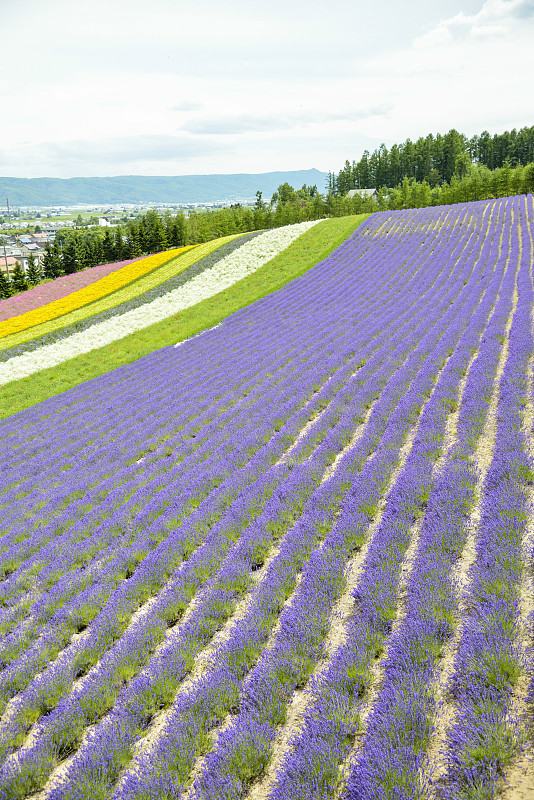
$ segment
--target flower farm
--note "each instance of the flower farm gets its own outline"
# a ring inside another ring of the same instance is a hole
[[[0,437],[0,800],[483,800],[533,797],[534,631],[534,337],[534,201],[526,195],[450,206],[382,212],[342,223],[333,219],[231,237],[99,271],[88,285],[59,283],[58,293],[3,313],[0,325]],[[6,401],[69,372],[67,389],[10,411]]]

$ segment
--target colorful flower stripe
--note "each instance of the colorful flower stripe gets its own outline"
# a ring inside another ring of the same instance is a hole
[[[13,297],[0,300],[0,320],[6,320],[10,318],[36,309],[85,287],[112,273],[138,261],[140,258],[125,260],[92,267],[70,275],[65,275],[41,284],[18,294]]]
[[[146,257],[106,276],[86,287],[49,303],[45,307],[27,312],[0,323],[0,339],[11,334],[53,319],[95,301],[140,278],[180,254],[189,250],[191,246],[166,251]]]
[[[124,313],[164,295],[170,291],[184,285],[191,278],[205,271],[245,242],[260,235],[261,231],[256,231],[246,234],[241,234],[235,237],[225,237],[230,240],[221,245],[221,239],[217,240],[220,244],[208,254],[202,257],[199,253],[201,246],[194,252],[199,260],[193,260],[192,266],[183,267],[189,260],[193,252],[180,256],[179,261],[175,260],[151,273],[149,277],[159,275],[163,281],[141,294],[137,294],[128,300],[109,307],[106,311],[96,313],[95,308],[101,304],[97,302],[83,310],[92,314],[72,324],[67,324],[67,318],[71,318],[70,314],[60,318],[56,322],[59,328],[52,330],[54,323],[34,327],[26,332],[15,334],[0,341],[0,362],[4,361],[26,352],[31,352],[43,346],[65,338],[82,330],[86,330],[93,325]],[[120,290],[105,299],[110,302],[115,301],[124,290]],[[165,280],[164,276],[166,268],[171,274],[178,265],[181,270]],[[132,284],[131,289],[136,290],[147,277]],[[53,332],[40,336],[37,331],[49,329]],[[26,336],[38,337],[25,340]],[[76,313],[72,312],[72,320]],[[12,347],[7,345],[13,341]]]
[[[113,319],[91,326],[89,335],[84,331],[57,343],[40,348],[33,353],[28,353],[11,359],[0,366],[0,385],[61,363],[82,353],[89,352],[151,325],[220,292],[250,274],[285,249],[299,236],[319,221],[310,221],[275,229],[262,234],[255,239],[246,243],[235,252],[201,275],[196,276],[183,287],[147,304]]]
[[[197,246],[187,252],[183,249],[178,255],[172,258],[146,275],[109,294],[76,310],[44,323],[0,339],[0,348],[11,348],[30,340],[42,339],[46,334],[72,326],[77,333],[80,329],[76,323],[89,319],[89,324],[94,324],[94,317],[112,308],[120,306],[134,298],[144,295],[152,289],[166,282],[172,277],[181,273],[201,258],[217,249],[222,245],[240,237],[240,233]]]

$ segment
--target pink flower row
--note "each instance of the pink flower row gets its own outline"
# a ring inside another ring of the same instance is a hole
[[[12,297],[0,300],[0,321],[4,321],[12,317],[43,306],[89,285],[115,271],[116,271],[140,259],[131,259],[92,267],[76,273],[62,276],[52,281],[40,284],[26,291],[20,293]]]

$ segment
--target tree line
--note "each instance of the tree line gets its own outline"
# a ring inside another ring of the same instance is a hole
[[[39,282],[100,264],[134,258],[172,248],[209,241],[227,235],[277,227],[302,221],[377,211],[452,204],[534,192],[534,157],[529,164],[512,166],[506,159],[501,167],[492,169],[481,163],[468,162],[460,169],[462,162],[455,156],[455,170],[450,179],[433,185],[425,178],[419,180],[413,176],[406,176],[394,187],[381,186],[374,197],[336,193],[330,188],[322,194],[316,186],[304,186],[297,190],[287,183],[280,185],[269,203],[263,201],[261,192],[257,192],[254,206],[235,205],[215,211],[173,215],[152,210],[123,226],[85,231],[66,230],[58,232],[53,245],[46,244],[42,272],[31,255],[26,274],[18,264],[12,272],[10,281],[0,270],[0,297],[8,297]]]
[[[162,215],[156,210],[152,210],[123,226],[119,225],[113,228],[99,228],[82,231],[70,229],[58,232],[53,243],[46,243],[41,271],[33,259],[26,275],[18,263],[12,271],[9,280],[0,270],[0,297],[8,297],[41,281],[52,279],[101,264],[131,259],[170,249],[205,242],[228,235],[282,226],[305,220],[331,216],[342,216],[353,212],[354,203],[332,195],[326,200],[314,185],[296,190],[287,183],[280,186],[269,204],[263,201],[261,192],[257,192],[255,206],[243,206],[238,203],[226,208],[211,212],[191,212],[187,218],[183,213],[172,215],[169,211]]]
[[[505,164],[514,167],[534,162],[534,126],[492,135],[486,131],[469,138],[452,128],[446,135],[430,134],[415,141],[408,139],[400,144],[395,144],[389,149],[383,144],[371,154],[366,149],[359,161],[346,161],[339,173],[329,173],[327,189],[336,195],[342,195],[351,189],[364,188],[396,187],[406,178],[421,182],[426,181],[432,188],[443,183],[450,183],[453,177],[464,178],[471,166],[485,166],[491,170],[502,168]]]

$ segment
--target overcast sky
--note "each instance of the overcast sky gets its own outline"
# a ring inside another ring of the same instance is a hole
[[[90,0],[0,0],[2,54],[1,87],[0,176],[61,177],[137,174],[164,175],[249,172],[315,168],[338,172],[346,160],[358,160],[364,149],[455,128],[469,136],[486,129],[492,133],[534,124],[534,0],[326,0],[236,0]]]

